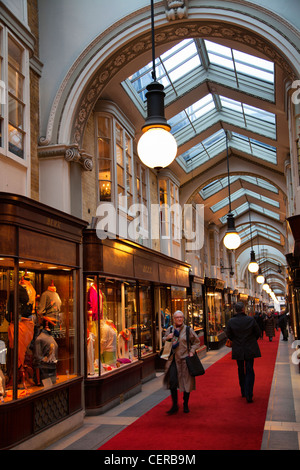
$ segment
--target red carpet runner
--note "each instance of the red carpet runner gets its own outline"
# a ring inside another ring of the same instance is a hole
[[[165,413],[171,407],[171,398],[167,398],[102,446],[99,450],[229,450],[260,450],[278,346],[279,331],[276,336],[271,343],[266,337],[258,342],[263,356],[254,360],[255,379],[253,403],[247,403],[245,398],[241,397],[238,381],[236,361],[231,359],[231,351],[223,358],[208,368],[205,375],[197,378],[196,386],[197,390],[190,394],[190,414],[184,414],[182,408],[182,396],[180,392],[180,408],[177,414],[170,416]]]

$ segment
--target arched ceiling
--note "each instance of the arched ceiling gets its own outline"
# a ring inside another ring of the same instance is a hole
[[[156,55],[158,61],[157,78],[166,86],[165,113],[178,143],[178,155],[170,167],[180,182],[181,202],[193,201],[204,204],[205,224],[215,223],[220,229],[220,234],[224,233],[228,208],[228,190],[226,152],[226,131],[229,138],[228,145],[230,168],[230,187],[232,206],[237,226],[242,238],[242,245],[238,252],[248,251],[250,235],[250,216],[252,240],[255,244],[258,238],[274,252],[278,249],[284,255],[286,232],[285,228],[286,208],[285,163],[289,157],[289,141],[286,108],[286,84],[293,74],[291,67],[271,44],[249,31],[248,39],[241,40],[241,34],[237,35],[233,24],[220,24],[200,26],[196,31],[188,28],[179,40],[170,35],[170,42],[165,41],[168,33],[160,31],[156,33],[157,44]],[[143,54],[141,48],[133,61],[127,61],[101,90],[100,99],[113,100],[126,113],[138,131],[144,123],[146,108],[143,89],[151,80],[151,57],[148,50]],[[214,28],[220,32],[221,26],[228,33],[215,34]]]

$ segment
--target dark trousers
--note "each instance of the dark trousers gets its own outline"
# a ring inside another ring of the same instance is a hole
[[[247,397],[248,398],[252,399],[253,394],[253,390],[255,378],[254,369],[253,370],[254,363],[254,359],[251,359],[247,360],[237,360],[238,370],[239,383],[240,385],[242,395]]]

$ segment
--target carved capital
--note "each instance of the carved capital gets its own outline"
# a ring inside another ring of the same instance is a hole
[[[188,17],[188,0],[165,0],[165,6],[166,16],[169,21],[176,20],[180,20]]]
[[[66,145],[59,144],[55,145],[50,145],[46,146],[44,145],[38,148],[38,154],[39,158],[52,158],[63,157],[68,162],[76,163],[80,164],[85,171],[91,171],[93,168],[93,160],[91,155],[87,154],[84,150],[79,148],[78,144]]]

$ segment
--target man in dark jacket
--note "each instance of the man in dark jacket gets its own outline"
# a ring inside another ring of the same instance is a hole
[[[239,382],[241,389],[242,396],[246,397],[248,403],[253,402],[253,390],[255,377],[254,370],[254,358],[261,357],[261,353],[257,341],[261,333],[258,325],[254,318],[246,315],[244,305],[242,302],[236,302],[235,307],[236,315],[232,318],[229,321],[226,328],[226,335],[232,342],[232,359],[237,360]]]

